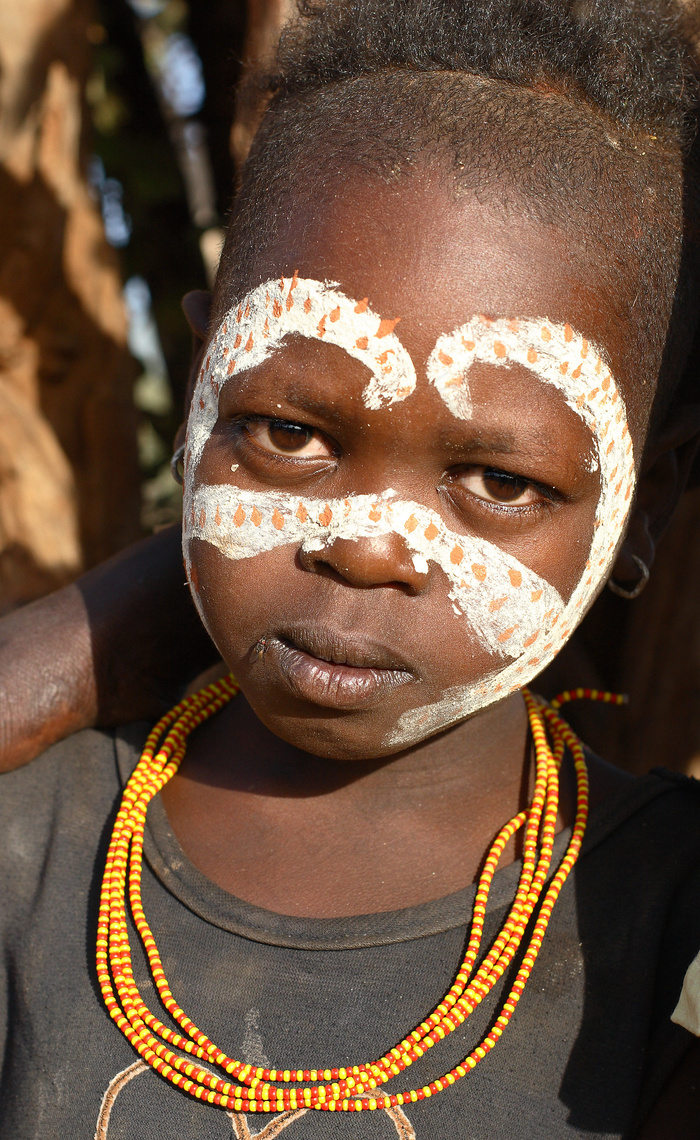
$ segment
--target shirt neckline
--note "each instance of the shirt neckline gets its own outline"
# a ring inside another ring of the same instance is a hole
[[[476,884],[422,904],[395,910],[336,918],[303,918],[280,914],[254,905],[228,893],[204,875],[188,858],[176,837],[159,795],[149,804],[144,840],[144,854],[148,865],[160,883],[188,909],[213,926],[252,941],[298,950],[351,950],[399,943],[440,934],[466,925],[471,917]],[[580,859],[605,839],[619,824],[673,784],[657,773],[639,779],[607,797],[591,814]],[[137,763],[149,728],[137,723],[115,731],[115,757],[120,781],[123,787]],[[494,874],[487,906],[487,913],[506,907],[514,898],[521,869],[520,859]],[[570,827],[556,835],[550,876],[554,874],[571,836]]]

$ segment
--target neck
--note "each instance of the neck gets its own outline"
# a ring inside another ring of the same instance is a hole
[[[180,772],[163,791],[165,807],[186,853],[205,874],[231,893],[277,912],[310,917],[329,917],[393,909],[417,904],[464,887],[474,880],[488,844],[499,827],[527,803],[528,774],[527,721],[522,698],[517,694],[461,724],[406,751],[381,760],[341,761],[314,756],[289,746],[268,731],[240,695],[192,737]],[[512,847],[503,860],[512,860],[516,851]]]

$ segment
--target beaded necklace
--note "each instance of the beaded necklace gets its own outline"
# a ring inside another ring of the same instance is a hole
[[[563,693],[549,705],[522,689],[537,757],[533,802],[504,825],[490,847],[477,886],[468,945],[454,982],[437,1007],[409,1034],[377,1060],[338,1068],[262,1068],[228,1057],[180,1008],[169,987],[155,940],[141,906],[141,877],[145,820],[149,802],[179,769],[190,733],[235,696],[239,687],[231,675],[185,698],[159,721],[149,736],[140,759],[125,789],[109,846],[100,899],[96,955],[98,979],[109,1014],[143,1060],[168,1081],[192,1097],[237,1112],[281,1112],[302,1108],[355,1112],[393,1107],[432,1097],[465,1076],[494,1048],[514,1013],[535,962],[557,897],[579,854],[588,816],[588,774],[582,743],[557,711],[565,701],[582,698],[621,703],[625,698],[586,688]],[[387,1095],[378,1090],[461,1025],[490,991],[514,959],[534,911],[538,911],[522,960],[501,1011],[489,1032],[461,1063],[426,1085]],[[524,825],[522,868],[517,891],[503,927],[475,973],[491,881],[506,843]],[[567,746],[572,754],[577,782],[577,808],[571,836],[564,856],[545,891],[552,855],[559,799],[558,769]],[[132,918],[146,954],[160,1000],[178,1029],[169,1027],[147,1008],[135,983],[127,925],[126,882]],[[218,1067],[229,1080],[196,1061]]]

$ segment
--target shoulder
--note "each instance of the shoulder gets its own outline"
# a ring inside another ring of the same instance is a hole
[[[582,929],[595,929],[597,947],[604,943],[618,955],[621,969],[623,961],[638,963],[638,976],[653,980],[653,995],[657,1024],[670,1025],[670,1017],[680,994],[684,974],[700,948],[700,781],[661,769],[656,769],[647,776],[635,779],[602,802],[592,816],[590,830],[584,843],[578,885],[579,921]]]
[[[0,895],[6,915],[15,907],[28,907],[47,879],[47,861],[64,869],[67,887],[78,865],[96,857],[107,821],[113,812],[121,790],[119,760],[128,765],[144,733],[144,726],[134,725],[117,737],[113,731],[85,730],[55,744],[25,767],[0,775]]]
[[[672,928],[680,925],[684,931],[675,949],[682,947],[681,959],[687,955],[686,968],[700,947],[700,908],[697,904],[700,888],[700,781],[662,769],[655,769],[652,773],[626,783],[600,803],[592,814],[582,853],[582,878],[608,900],[612,911],[617,906],[634,906],[636,923],[649,923],[649,937],[660,938]]]
[[[660,769],[624,785],[598,805],[591,817],[576,873],[578,920],[584,939],[586,930],[594,933],[594,948],[605,944],[619,962],[636,960],[641,974],[656,978],[657,999],[668,1017],[677,1002],[685,972],[700,948],[700,782]]]
[[[681,850],[685,849],[690,859],[700,854],[700,780],[658,767],[644,777],[633,777],[612,767],[594,756],[589,756],[593,811],[586,848],[591,849],[603,843],[631,845],[637,837],[654,847],[659,858],[666,851],[675,853],[674,863]]]
[[[47,822],[61,812],[77,813],[88,804],[96,806],[113,795],[119,784],[118,766],[119,752],[127,752],[138,746],[138,741],[143,734],[143,725],[133,725],[124,730],[84,730],[54,744],[25,766],[0,775],[0,820],[9,823],[15,815],[31,814],[33,829],[42,831],[42,822]],[[4,841],[0,830],[0,844]]]
[[[697,779],[658,767],[647,776],[635,782],[634,789],[630,789],[631,796],[639,805],[630,818],[630,826],[639,833],[640,842],[652,849],[662,874],[664,868],[675,869],[677,882],[682,883],[685,874],[693,872],[700,864],[700,783]]]
[[[668,898],[668,905],[661,937],[662,960],[670,963],[678,959],[684,971],[700,949],[700,809],[700,780],[656,768],[647,779],[657,781],[662,791],[641,815],[641,843],[651,851],[650,869],[654,858],[659,866],[659,876],[664,876],[672,886]]]

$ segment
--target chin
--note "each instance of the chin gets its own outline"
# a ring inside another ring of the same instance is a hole
[[[254,700],[247,698],[256,715],[269,731],[291,746],[311,755],[338,761],[366,761],[379,760],[402,751],[404,746],[388,743],[394,720],[376,714],[339,712],[325,709],[316,710],[303,714],[288,715],[257,706]]]

